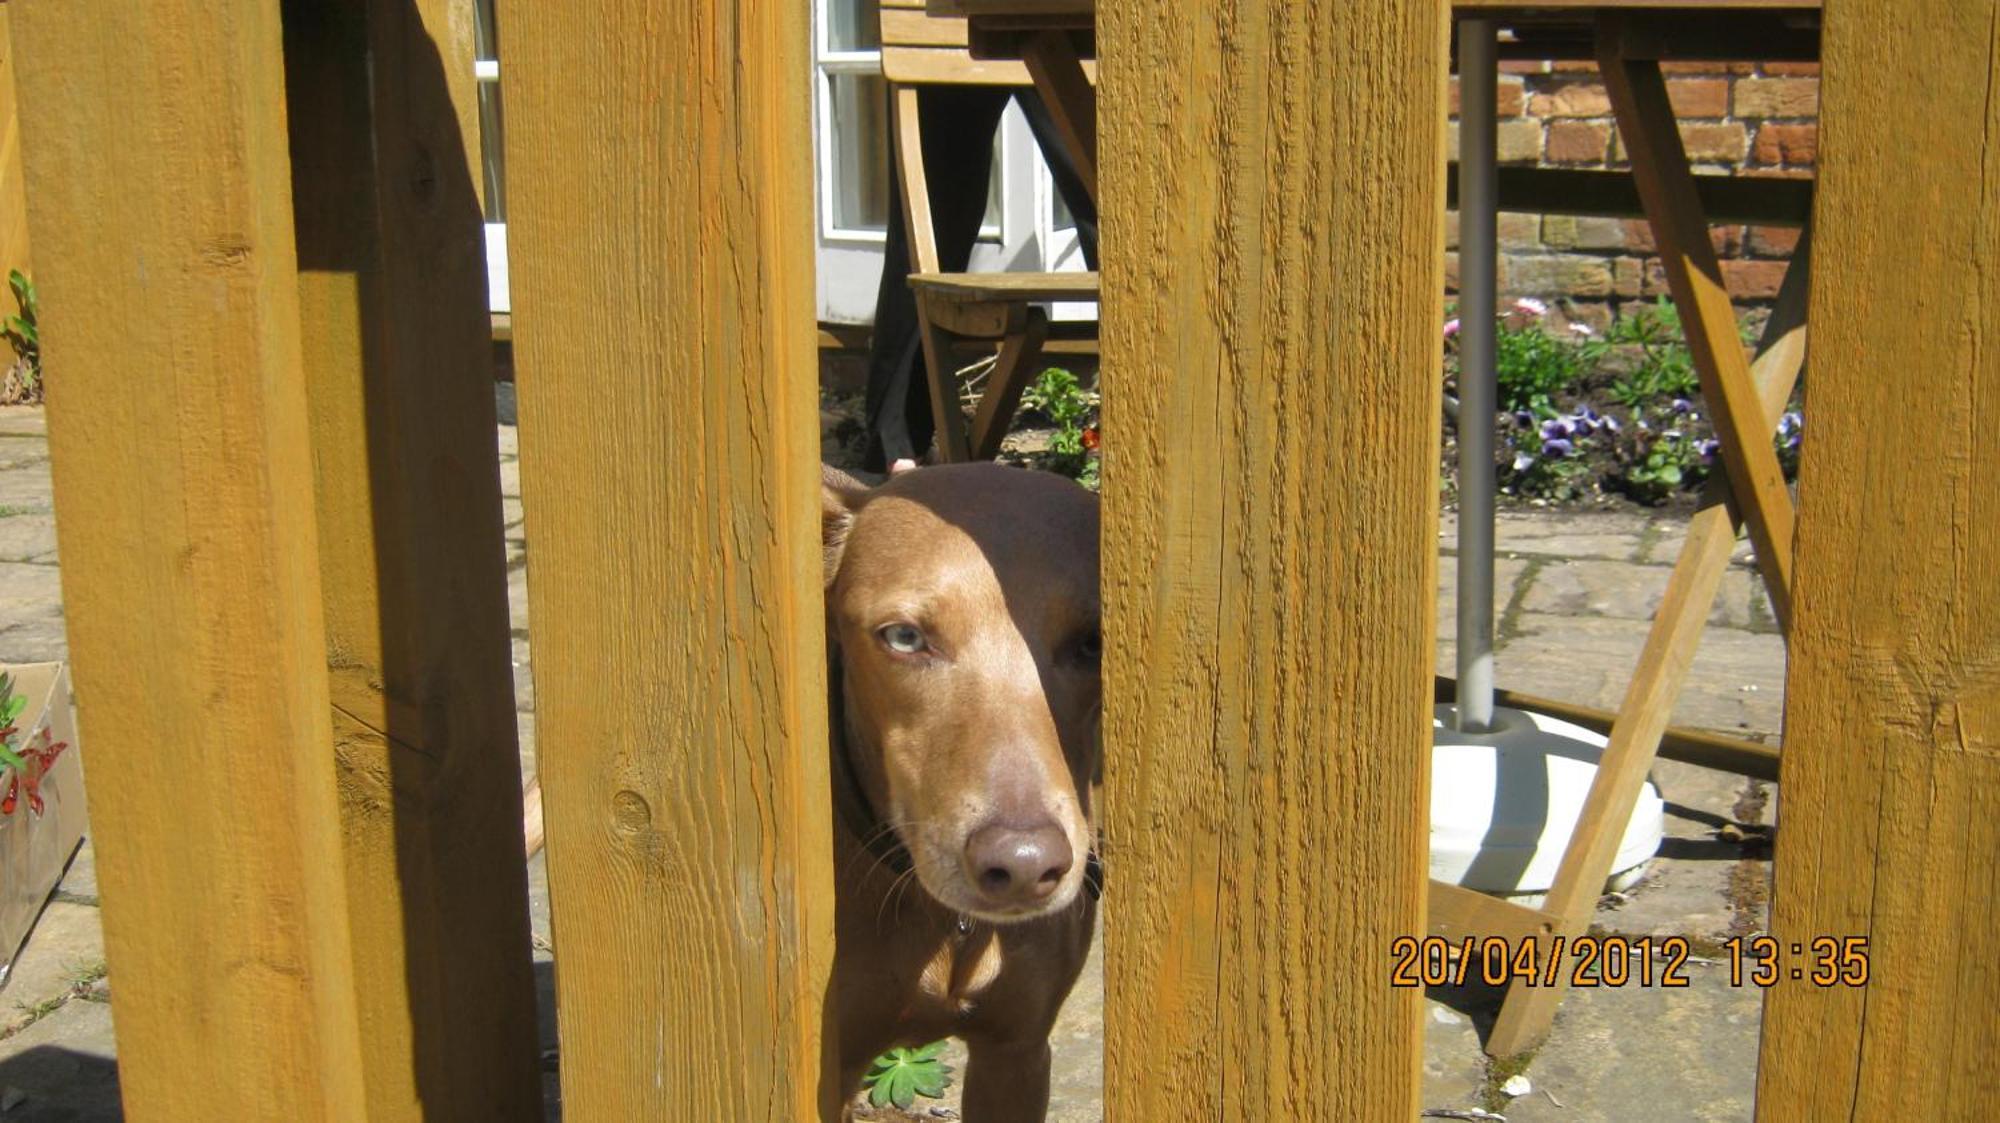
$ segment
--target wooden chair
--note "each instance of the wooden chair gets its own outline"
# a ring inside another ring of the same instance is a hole
[[[915,295],[940,459],[946,462],[993,458],[998,450],[1052,329],[1042,303],[1098,301],[1099,279],[1097,272],[1030,272],[946,273],[940,268],[919,124],[918,87],[926,85],[1032,86],[1029,70],[1022,62],[973,59],[965,19],[929,15],[922,0],[883,0],[880,13],[883,73],[890,85],[898,164],[913,271],[908,280]],[[997,360],[969,424],[962,411],[954,351],[963,340],[997,347]]]

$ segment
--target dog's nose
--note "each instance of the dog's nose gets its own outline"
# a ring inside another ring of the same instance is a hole
[[[1073,863],[1073,854],[1065,833],[1052,821],[1025,830],[997,824],[987,826],[970,835],[964,852],[967,872],[982,894],[996,903],[1030,904],[1046,899],[1054,892]]]

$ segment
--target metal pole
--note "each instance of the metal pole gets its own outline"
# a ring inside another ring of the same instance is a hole
[[[1491,727],[1493,712],[1494,541],[1495,474],[1494,459],[1497,216],[1496,203],[1497,117],[1497,31],[1491,19],[1469,19],[1459,22],[1460,151],[1459,156],[1459,405],[1458,424],[1459,489],[1456,725],[1461,732],[1482,732]]]

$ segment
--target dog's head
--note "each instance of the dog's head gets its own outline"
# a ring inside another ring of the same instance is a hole
[[[1017,921],[1067,908],[1082,888],[1093,838],[1089,788],[1098,768],[1100,705],[1099,509],[1096,495],[1059,476],[982,463],[904,472],[872,491],[830,469],[823,484],[827,625],[841,662],[845,762],[882,825],[895,830],[925,891],[949,908],[990,921]]]

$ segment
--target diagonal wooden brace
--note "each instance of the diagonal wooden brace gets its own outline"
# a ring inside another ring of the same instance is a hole
[[[1728,479],[1720,474],[1710,478],[1608,740],[1608,744],[1543,909],[1559,918],[1559,932],[1572,939],[1585,931],[1657,751],[1733,548],[1740,519],[1731,503]],[[1773,428],[1791,394],[1803,364],[1806,332],[1804,318],[1810,266],[1809,229],[1796,248],[1752,374],[1762,432]],[[1561,997],[1564,972],[1554,972],[1556,987],[1513,988],[1508,993],[1486,1047],[1495,1056],[1511,1056],[1537,1045],[1548,1032]]]
[[[1734,501],[1744,516],[1780,629],[1789,625],[1794,510],[1772,442],[1772,429],[1761,407],[1739,339],[1734,311],[1717,261],[1658,61],[1627,57],[1620,47],[1620,23],[1614,15],[1598,25],[1598,60],[1669,285],[1681,319],[1704,396],[1713,418]]]

